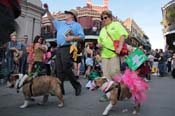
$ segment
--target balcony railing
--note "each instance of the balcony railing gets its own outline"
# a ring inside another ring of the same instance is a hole
[[[52,38],[56,38],[56,31],[55,33],[51,32],[43,32],[42,31],[41,36],[43,36],[43,38],[48,39]],[[98,37],[99,33],[100,30],[93,31],[92,29],[84,29],[84,34],[87,35],[97,35]]]
[[[84,34],[87,35],[99,35],[99,30],[94,31],[91,29],[84,29]]]
[[[45,39],[56,38],[56,31],[55,33],[49,32],[43,33],[42,31],[41,36]]]
[[[175,30],[175,24],[171,24],[171,25],[166,27],[165,30],[165,32],[169,32],[170,31]]]

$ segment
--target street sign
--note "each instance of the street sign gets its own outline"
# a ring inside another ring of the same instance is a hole
[[[143,51],[138,48],[136,48],[131,54],[130,53],[128,57],[127,57],[125,61],[128,65],[130,69],[135,70],[133,71],[137,70],[138,67],[142,65],[140,64],[143,64],[148,58],[147,57],[143,52]]]

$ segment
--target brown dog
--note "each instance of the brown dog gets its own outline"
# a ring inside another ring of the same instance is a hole
[[[94,90],[98,88],[99,88],[105,93],[108,98],[110,102],[108,106],[105,109],[103,113],[104,116],[108,115],[108,113],[111,109],[117,102],[119,100],[126,100],[130,98],[131,96],[131,94],[128,87],[125,85],[121,83],[116,83],[118,82],[111,81],[104,77],[100,78],[95,79],[92,83],[93,83],[92,85],[94,86],[90,89]],[[136,106],[134,108],[133,114],[135,114],[139,112],[140,108],[140,104],[136,104]]]
[[[19,74],[13,74],[15,75],[11,75],[9,79],[9,87],[14,88],[14,86],[17,90],[17,93],[20,89],[22,91],[25,98],[24,104],[19,107],[22,108],[26,108],[28,106],[29,102],[31,99],[31,97],[39,96],[43,96],[43,99],[42,104],[44,104],[48,101],[48,97],[50,93],[55,94],[53,95],[57,96],[60,101],[58,107],[63,107],[64,105],[64,99],[62,93],[61,94],[60,83],[61,83],[59,79],[54,77],[48,76],[44,76],[33,78],[28,77],[27,75]]]

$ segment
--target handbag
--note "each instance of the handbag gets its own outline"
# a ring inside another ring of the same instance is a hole
[[[106,30],[107,34],[111,40],[112,41],[113,41],[114,48],[116,51],[119,46],[120,41],[118,40],[113,40],[111,35],[108,33],[107,28]],[[128,51],[126,43],[124,43],[120,52],[120,54],[121,56],[128,55]]]
[[[120,55],[124,56],[122,55],[128,55],[128,51],[126,43],[124,43],[122,48],[120,52]],[[117,40],[114,40],[113,42],[115,51],[119,46],[119,42],[121,41]]]

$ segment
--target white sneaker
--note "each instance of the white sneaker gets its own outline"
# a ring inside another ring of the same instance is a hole
[[[144,77],[145,82],[148,82],[149,80],[145,78]]]

